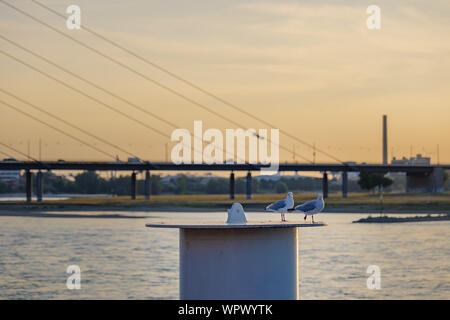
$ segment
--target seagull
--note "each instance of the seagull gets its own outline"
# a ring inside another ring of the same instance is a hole
[[[297,206],[294,208],[293,212],[300,212],[305,214],[304,219],[305,220],[307,219],[307,215],[311,215],[312,217],[312,223],[314,223],[314,219],[313,215],[318,213],[322,211],[323,210],[325,206],[325,202],[324,201],[321,193],[319,193],[317,199],[305,203]]]
[[[294,207],[294,203],[293,194],[292,192],[288,192],[286,199],[277,201],[276,202],[271,204],[266,207],[266,211],[277,212],[281,213],[281,221],[286,221],[285,217],[285,213],[287,212]]]

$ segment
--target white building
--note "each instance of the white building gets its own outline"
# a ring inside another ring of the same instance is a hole
[[[392,158],[391,163],[391,164],[396,165],[430,165],[431,161],[431,158],[429,157],[424,157],[420,154],[417,154],[415,158],[413,157],[409,158],[404,157],[401,159],[397,159],[394,157]]]
[[[20,170],[6,170],[4,171],[0,171],[0,180],[4,181],[5,182],[15,182],[19,180],[20,178]]]
[[[5,182],[15,182],[19,181],[20,177],[20,170],[0,170],[0,180],[1,180]],[[18,160],[12,159],[4,159],[3,162],[15,162]]]

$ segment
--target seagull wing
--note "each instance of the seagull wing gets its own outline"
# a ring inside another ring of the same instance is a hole
[[[286,205],[286,200],[279,200],[274,203],[269,205],[266,207],[266,211],[276,211],[281,209],[285,207]]]
[[[315,200],[311,201],[310,201],[303,204],[295,207],[294,210],[296,212],[308,212],[313,210],[316,209],[317,205]]]

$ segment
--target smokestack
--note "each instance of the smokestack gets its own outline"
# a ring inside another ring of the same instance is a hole
[[[388,164],[388,153],[387,136],[387,116],[385,115],[383,115],[383,164],[386,165]]]

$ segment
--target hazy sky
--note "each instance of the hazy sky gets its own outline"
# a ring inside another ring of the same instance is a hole
[[[216,1],[110,1],[59,1],[37,0],[61,13],[71,4],[80,5],[82,23],[128,48],[267,121],[273,125],[346,161],[381,162],[381,119],[383,114],[388,114],[389,134],[389,156],[410,156],[410,150],[436,159],[436,150],[439,143],[441,162],[450,162],[450,18],[450,3],[446,1]],[[207,112],[95,54],[0,3],[0,34],[104,87],[159,116],[193,132],[193,120],[203,120],[203,128],[237,128],[232,124]],[[164,161],[166,143],[172,146],[169,139],[131,121],[0,54],[0,87],[17,95],[143,158]],[[81,30],[67,30],[65,21],[28,0],[5,0],[62,31],[102,51],[154,79],[248,128],[260,129],[266,126],[208,97]],[[27,153],[27,141],[31,142],[31,155],[37,156],[39,139],[43,140],[42,159],[110,160],[105,155],[96,152],[0,104],[0,140]],[[173,128],[78,80],[0,39],[1,49],[107,103],[170,136]],[[0,92],[0,99],[89,142],[123,159],[127,155],[77,132],[20,102]],[[368,30],[366,26],[366,9],[371,3],[381,7],[381,30]],[[280,144],[312,159],[312,149],[281,134]],[[318,152],[316,162],[335,162]],[[292,155],[281,149],[281,160],[292,161]],[[0,148],[19,158],[23,158],[1,146]]]

